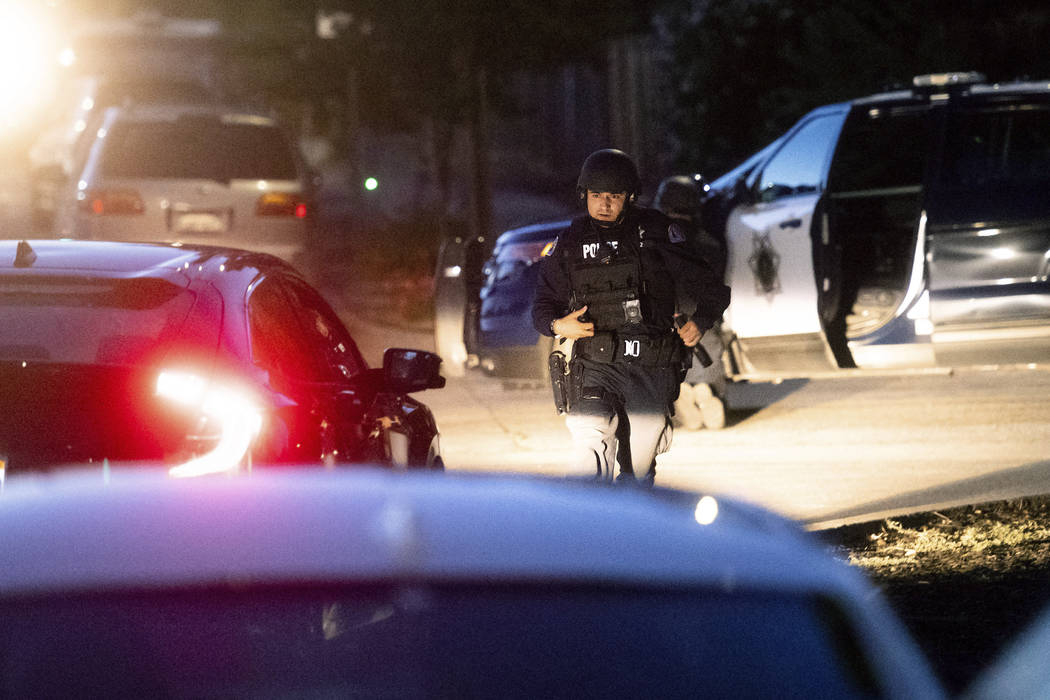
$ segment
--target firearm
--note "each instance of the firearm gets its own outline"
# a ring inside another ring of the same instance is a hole
[[[555,405],[559,415],[565,415],[570,410],[570,369],[568,360],[565,353],[561,348],[555,347],[548,357],[548,366]]]
[[[712,359],[700,342],[691,348],[693,353],[701,366],[705,368],[710,367],[713,363]],[[679,314],[674,317],[675,328],[680,329],[688,322],[688,318],[683,314]]]

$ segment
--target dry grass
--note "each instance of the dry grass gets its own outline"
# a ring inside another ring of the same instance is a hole
[[[1045,567],[1050,560],[1050,515],[1045,504],[1036,505],[1016,503],[989,508],[978,507],[923,515],[919,523],[896,520],[881,521],[878,531],[867,533],[867,546],[850,548],[848,562],[863,569],[874,577],[937,575],[969,572],[985,577],[994,572],[1008,573],[1019,568]]]
[[[849,563],[862,569],[882,591],[926,653],[951,693],[961,691],[1050,600],[1050,497],[972,506],[841,528],[822,534]]]

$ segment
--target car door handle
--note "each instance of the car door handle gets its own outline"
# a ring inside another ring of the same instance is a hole
[[[802,224],[802,220],[798,218],[782,221],[779,225],[779,229],[795,228],[799,228]]]

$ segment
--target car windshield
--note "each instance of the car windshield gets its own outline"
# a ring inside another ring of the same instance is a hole
[[[79,683],[109,690],[112,696],[169,697],[350,697],[359,698],[476,697],[761,697],[775,687],[782,698],[871,697],[877,693],[863,664],[852,657],[851,634],[829,604],[791,593],[763,594],[717,590],[656,591],[589,587],[412,586],[323,589],[301,588],[258,592],[192,591],[56,598],[41,602],[23,600],[0,607],[0,660],[7,671],[0,678],[5,698],[56,691],[75,694]]]
[[[204,179],[225,182],[235,179],[274,180],[293,180],[297,178],[296,163],[288,140],[277,126],[237,122],[233,123],[207,118],[189,118],[171,122],[134,122],[118,124],[106,137],[105,148],[100,167],[102,174],[113,177],[156,179]]]
[[[115,365],[133,364],[154,346],[165,331],[176,327],[185,317],[193,301],[193,294],[169,282],[158,279],[108,280],[64,280],[23,278],[0,280],[0,328],[4,329],[0,344],[0,361],[41,361],[61,363]]]

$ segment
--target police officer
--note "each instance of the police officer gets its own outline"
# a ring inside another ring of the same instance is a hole
[[[616,475],[617,439],[628,442],[628,449],[621,449],[619,478],[651,484],[655,476],[655,455],[669,444],[671,408],[678,391],[682,347],[693,347],[721,316],[729,301],[729,289],[687,238],[684,228],[658,211],[636,205],[640,184],[637,168],[629,156],[620,150],[604,149],[592,153],[583,163],[577,185],[578,196],[586,204],[587,214],[577,218],[559,236],[553,250],[542,260],[533,306],[533,324],[541,334],[573,340],[570,383],[578,387],[565,419],[577,450],[571,473],[610,481]],[[679,297],[690,300],[682,319],[675,319]]]
[[[678,396],[674,404],[674,425],[695,431],[702,428],[721,429],[725,424],[725,407],[726,379],[720,359],[725,348],[717,322],[710,332],[704,334],[701,343],[708,356],[716,360],[706,367],[698,362],[692,362],[681,383]],[[724,240],[711,235],[703,226],[701,212],[703,196],[703,179],[699,176],[673,175],[660,182],[652,205],[685,227],[688,238],[702,257],[714,268],[719,278],[724,279],[726,264],[726,248]]]

